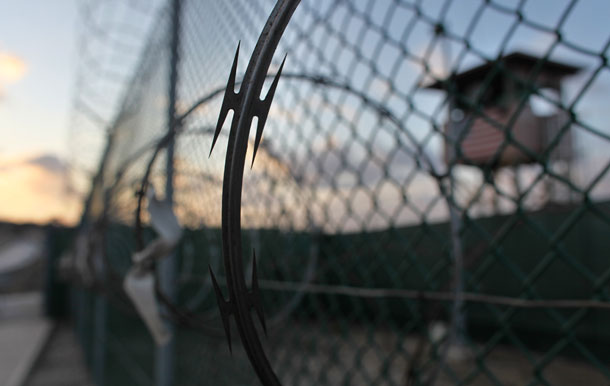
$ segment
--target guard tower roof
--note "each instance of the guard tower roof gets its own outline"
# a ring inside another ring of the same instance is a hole
[[[543,59],[532,55],[521,52],[515,52],[492,61],[487,62],[458,74],[455,74],[445,79],[437,81],[429,85],[424,88],[444,90],[450,82],[459,89],[484,77],[499,62],[503,62],[504,66],[508,68],[527,68],[529,72],[536,67]],[[572,75],[581,70],[580,67],[547,59],[543,61],[541,71],[552,74],[560,78],[565,76]]]

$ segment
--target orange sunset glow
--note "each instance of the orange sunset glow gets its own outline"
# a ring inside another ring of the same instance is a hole
[[[57,157],[50,155],[42,155],[24,159],[0,160],[0,220],[19,223],[30,222],[42,224],[53,221],[68,225],[73,224],[77,221],[81,208],[76,196],[69,187],[68,183],[67,168]]]

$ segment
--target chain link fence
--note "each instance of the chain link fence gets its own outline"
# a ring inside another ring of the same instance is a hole
[[[266,356],[278,380],[285,385],[601,385],[609,383],[610,265],[608,260],[610,221],[610,126],[604,102],[610,90],[610,30],[604,18],[610,7],[602,1],[410,1],[308,1],[301,1],[281,38],[261,95],[266,95],[286,53],[286,59],[259,145],[253,128],[250,134],[241,197],[241,239],[247,284],[259,287],[267,332],[256,322]],[[223,261],[222,199],[226,151],[231,145],[231,112],[210,151],[237,46],[236,89],[248,90],[241,80],[275,2],[262,0],[240,2],[175,0],[161,7],[110,131],[85,208],[73,257],[70,261],[75,324],[97,384],[258,384],[257,376],[242,346],[240,325],[230,316],[228,338],[209,270],[214,271],[222,293],[229,293]],[[153,194],[171,201],[183,234],[171,253],[146,267],[155,277],[155,298],[171,336],[165,348],[158,347],[123,287],[135,256],[160,238],[154,224]]]

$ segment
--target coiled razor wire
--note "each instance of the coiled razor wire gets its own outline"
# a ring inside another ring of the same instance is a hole
[[[151,186],[162,193],[167,177],[167,157],[173,158],[174,209],[186,233],[175,251],[180,268],[173,298],[157,284],[156,297],[163,306],[163,317],[177,324],[177,384],[253,382],[246,369],[250,366],[263,384],[566,384],[574,374],[581,374],[590,385],[608,383],[610,375],[603,346],[610,338],[602,327],[608,323],[610,267],[605,257],[609,219],[608,146],[610,135],[603,120],[585,112],[606,94],[610,30],[583,38],[576,25],[607,5],[574,0],[554,3],[552,8],[530,0],[349,2],[284,1],[202,2],[182,0],[177,79],[169,77],[171,21],[162,10],[108,138],[108,142],[83,218],[83,232],[90,234],[89,278],[80,283],[106,296],[114,306],[110,319],[125,327],[112,333],[115,340],[128,339],[132,361],[145,370],[155,361],[144,353],[150,342],[144,331],[136,333],[137,318],[119,286],[135,253],[154,239],[146,210],[146,191]],[[470,115],[470,130],[482,123],[503,139],[485,163],[473,162],[466,149],[468,129],[456,137],[446,129],[446,122]],[[541,150],[533,149],[514,133],[524,115],[534,111],[537,103],[563,117]],[[564,60],[584,70],[568,83],[572,94],[557,100],[542,84],[550,62]],[[508,119],[500,119],[485,105],[498,77],[518,86]],[[480,76],[475,93],[458,93],[451,79],[482,63],[490,70]],[[525,44],[535,62],[525,77],[503,60]],[[176,117],[167,123],[168,83],[177,82]],[[233,353],[211,366],[202,359],[220,355],[228,337]],[[512,148],[529,161],[499,166]],[[573,147],[574,156],[556,158],[566,142]],[[428,88],[437,82],[449,93]]]

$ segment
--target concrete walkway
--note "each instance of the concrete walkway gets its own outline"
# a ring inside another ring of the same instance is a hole
[[[83,358],[83,353],[75,338],[72,328],[66,324],[58,324],[54,330],[46,346],[27,377],[24,386],[92,386],[94,385],[86,368]]]
[[[0,384],[8,386],[21,386],[46,343],[52,331],[52,323],[40,315],[40,296],[36,294],[17,294],[13,295],[4,295],[0,297]]]
[[[0,295],[0,386],[85,386],[94,385],[91,381],[84,362],[82,352],[69,325],[54,322],[42,317],[42,299],[40,293],[26,293],[23,294]]]

